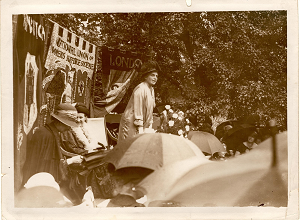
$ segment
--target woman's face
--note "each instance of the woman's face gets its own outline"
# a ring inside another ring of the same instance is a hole
[[[148,75],[145,79],[145,82],[149,84],[151,86],[155,85],[157,81],[158,77],[158,73],[157,72],[153,72],[149,74]]]
[[[256,140],[255,139],[253,136],[249,136],[248,138],[248,142],[251,143],[252,143]]]
[[[87,118],[86,120],[86,117],[84,113],[78,113],[77,117],[77,121],[80,123],[82,123],[86,122]]]

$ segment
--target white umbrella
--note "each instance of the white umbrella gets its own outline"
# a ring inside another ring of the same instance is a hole
[[[207,163],[215,163],[204,157],[195,156],[190,158],[180,161],[175,162],[167,165],[155,171],[149,175],[144,179],[136,186],[136,190],[140,191],[145,195],[147,195],[147,201],[145,205],[147,205],[151,202],[157,200],[166,200],[166,197],[173,186],[179,179],[183,177],[186,173],[194,168]]]
[[[280,134],[276,135],[277,149],[277,161],[276,166],[272,166],[272,138],[264,141],[248,153],[225,161],[214,162],[201,164],[185,168],[175,180],[176,181],[166,187],[164,182],[160,183],[159,180],[154,178],[152,183],[157,185],[157,190],[159,193],[149,189],[147,191],[147,197],[153,201],[157,200],[172,201],[183,206],[197,207],[212,206],[273,206],[278,207],[283,206],[287,206],[288,196],[288,189],[287,185],[288,181],[287,144],[287,133],[285,132]],[[176,169],[170,170],[176,176]],[[160,202],[156,206],[163,206]],[[170,172],[167,176],[172,176]]]

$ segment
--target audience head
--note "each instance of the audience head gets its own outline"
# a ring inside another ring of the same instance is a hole
[[[77,108],[78,116],[78,122],[80,123],[87,122],[87,118],[91,117],[90,116],[90,113],[88,108],[82,103],[77,103],[75,106],[76,110]]]
[[[71,206],[71,203],[67,204],[67,203],[64,199],[63,195],[60,191],[60,187],[51,174],[43,172],[34,174],[34,175],[30,177],[22,190],[16,194],[15,199],[15,206],[22,208],[43,208],[64,207]]]
[[[248,140],[246,140],[250,143],[254,143],[257,139],[258,135],[257,132],[255,132],[251,133],[248,137]]]
[[[154,171],[146,168],[139,167],[123,168],[116,171],[113,171],[113,170],[110,165],[108,168],[111,173],[115,183],[115,195],[120,194],[126,194],[130,195],[136,199],[138,199],[142,197],[144,195],[140,192],[135,190],[135,186],[147,176]]]

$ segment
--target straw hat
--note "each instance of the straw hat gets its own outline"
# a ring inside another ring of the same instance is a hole
[[[53,114],[50,115],[64,124],[70,127],[77,127],[79,126],[77,122],[77,112],[76,108],[72,105],[68,103],[60,103],[56,108]]]

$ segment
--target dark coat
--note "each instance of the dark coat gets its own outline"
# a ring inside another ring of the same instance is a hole
[[[27,155],[23,170],[23,184],[25,184],[30,177],[35,174],[41,172],[45,172],[49,173],[53,176],[55,180],[60,186],[61,192],[72,201],[75,206],[81,203],[85,192],[85,177],[81,176],[67,165],[66,161],[61,152],[61,147],[62,145],[59,133],[52,122],[44,127],[38,128],[33,135],[28,145],[27,151]]]

